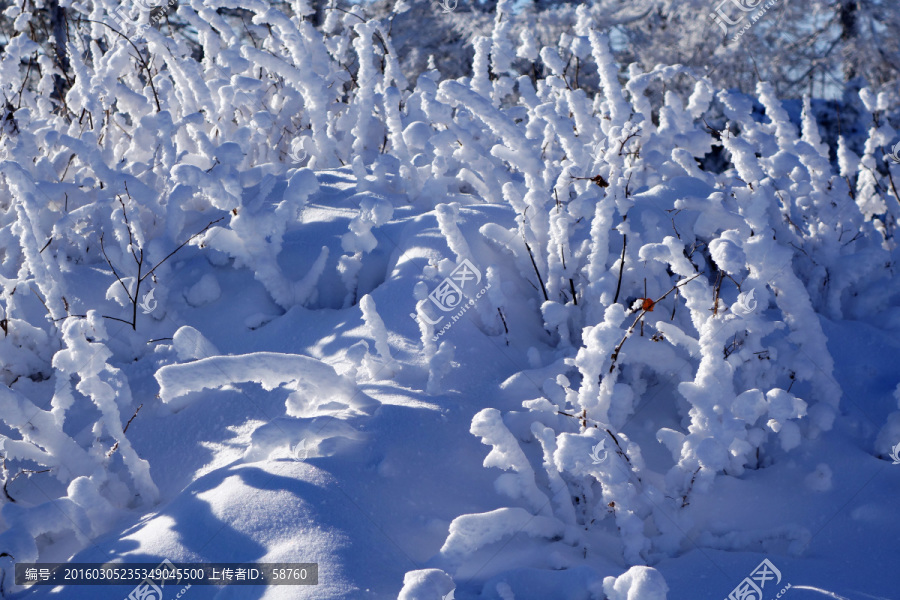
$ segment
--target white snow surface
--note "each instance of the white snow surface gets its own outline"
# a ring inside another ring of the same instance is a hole
[[[286,561],[319,563],[319,586],[226,588],[192,586],[191,598],[392,598],[438,600],[453,591],[455,599],[544,600],[548,598],[648,600],[691,597],[725,597],[766,556],[778,566],[787,582],[810,582],[847,598],[890,597],[890,549],[900,530],[890,509],[900,482],[890,463],[867,452],[857,432],[866,418],[852,406],[834,429],[786,454],[780,441],[765,461],[739,477],[720,475],[705,493],[696,493],[681,516],[656,489],[666,484],[649,470],[633,475],[609,435],[597,429],[580,445],[576,418],[561,416],[578,397],[561,373],[573,373],[537,340],[544,300],[531,301],[527,319],[512,303],[504,309],[511,347],[484,334],[479,314],[470,310],[444,336],[455,345],[452,368],[443,368],[440,388],[425,394],[431,364],[421,352],[421,330],[408,314],[416,310],[415,284],[423,279],[424,256],[457,257],[439,237],[439,214],[426,213],[414,224],[383,225],[401,249],[364,259],[387,279],[359,279],[373,302],[344,308],[298,306],[283,312],[252,273],[210,263],[198,250],[172,271],[170,287],[196,283],[206,274],[214,275],[222,291],[214,310],[173,299],[176,317],[141,320],[139,329],[144,338],[173,337],[123,369],[142,408],[127,433],[160,490],[160,502],[138,513],[110,504],[86,475],[72,482],[68,496],[39,510],[8,503],[1,513],[8,550],[25,557],[81,561]],[[660,389],[652,405],[615,434],[626,451],[625,435],[639,443],[648,469],[665,469],[684,452],[686,433],[674,408],[681,400],[674,389]],[[866,324],[823,321],[839,380],[848,381],[890,362],[899,348],[886,334]],[[677,548],[650,568],[625,564],[616,527],[635,528],[652,513],[662,531],[707,530],[704,551]],[[735,397],[730,414],[751,426],[747,444],[758,444],[762,434],[804,418],[797,386],[790,392],[753,386]],[[337,200],[357,193],[346,171],[319,173],[323,190],[310,198],[304,223],[338,233],[328,242],[340,253],[340,223],[346,228],[355,215]],[[597,479],[589,510],[547,482],[546,464],[562,483],[575,475]],[[709,436],[696,446],[697,466],[727,470],[729,450]],[[685,349],[685,357],[701,355],[689,324],[660,323],[659,331]],[[502,214],[497,206],[460,207],[464,235]],[[538,419],[569,436],[542,450],[554,437],[536,439],[521,403],[531,401]],[[42,587],[13,598],[96,598],[90,587],[68,586],[57,592]],[[884,415],[896,409],[895,381],[867,382],[854,398],[885,394]],[[382,360],[386,354],[400,367],[393,378],[370,379],[361,365],[366,356]],[[881,557],[847,571],[845,548],[864,541]],[[37,474],[9,485],[13,497],[39,505]],[[502,263],[470,235],[473,263],[484,269]],[[584,514],[614,524],[585,535],[568,523]],[[285,245],[296,262],[316,260],[322,243],[294,245]],[[319,301],[340,307],[345,289],[322,287]],[[593,465],[589,450],[605,436],[606,463]],[[36,393],[40,383],[16,384],[23,394]],[[252,330],[244,323],[253,315],[267,315]],[[130,588],[112,586],[104,589],[126,598]],[[508,296],[521,295],[499,274]],[[842,512],[840,507],[862,488],[861,496]],[[350,350],[362,341],[371,349],[360,354]],[[570,514],[556,511],[567,500],[574,508]],[[424,279],[430,292],[443,278]],[[427,305],[428,318],[444,314]],[[96,360],[85,372],[101,372]],[[611,390],[610,407],[622,392]],[[134,409],[120,411],[124,423]],[[339,210],[324,210],[325,199]]]

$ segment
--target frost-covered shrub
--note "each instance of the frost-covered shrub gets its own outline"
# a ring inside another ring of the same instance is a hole
[[[546,354],[558,375],[543,382],[536,398],[522,398],[525,412],[481,411],[473,421],[471,432],[492,448],[484,465],[509,471],[497,479],[497,490],[514,500],[516,507],[455,519],[441,554],[452,563],[512,534],[523,520],[508,511],[531,512],[527,533],[587,555],[592,551],[591,531],[611,520],[622,538],[624,560],[631,564],[647,563],[680,551],[690,527],[683,513],[695,495],[707,492],[718,474],[740,476],[746,468],[758,468],[831,427],[839,408],[840,394],[817,311],[838,318],[879,307],[860,290],[895,289],[876,265],[892,264],[894,210],[877,202],[889,188],[865,183],[883,176],[871,161],[865,178],[862,163],[835,168],[807,107],[798,128],[767,83],[756,90],[765,115],[755,114],[753,100],[698,80],[686,100],[669,91],[655,106],[643,92],[652,84],[691,74],[681,67],[660,67],[648,74],[632,69],[623,87],[604,36],[593,29],[588,12],[580,11],[579,31],[596,64],[603,93],[593,98],[573,87],[555,48],[544,47],[539,55],[552,74],[536,83],[524,76],[500,96],[489,81],[501,82],[507,71],[494,71],[477,42],[471,81],[442,81],[426,114],[455,135],[455,148],[438,136],[430,181],[446,195],[454,192],[446,176],[454,171],[478,195],[483,187],[499,187],[518,224],[514,231],[489,223],[480,232],[522,281],[552,342]],[[676,391],[681,429],[661,428],[656,437],[671,453],[671,466],[663,474],[646,467],[638,444],[622,431],[640,405],[669,387]],[[446,207],[435,212],[450,249],[459,257],[472,244],[444,225]],[[723,171],[704,171],[704,159],[717,148],[729,162]],[[869,154],[885,144],[891,133],[870,133]],[[610,458],[595,465],[590,458],[597,444],[605,444]],[[880,114],[896,108],[883,98],[869,109]],[[493,43],[503,45],[504,28],[497,28]]]
[[[149,464],[137,455],[125,432],[127,419],[135,410],[127,380],[119,369],[108,364],[113,354],[106,345],[107,333],[102,318],[93,310],[84,318],[67,318],[62,327],[62,347],[52,358],[53,375],[46,386],[27,386],[28,394],[6,386],[0,387],[0,412],[7,435],[0,435],[0,446],[4,467],[4,492],[8,482],[24,472],[46,473],[63,485],[64,496],[30,507],[19,503],[7,491],[0,517],[4,526],[0,536],[0,547],[16,561],[38,562],[49,540],[73,537],[81,544],[87,543],[92,535],[97,535],[125,510],[137,506],[149,508],[157,501],[159,494],[150,474]],[[85,414],[94,416],[86,428],[93,443],[85,444],[80,436],[69,433],[73,427],[82,427]],[[53,395],[47,409],[35,404],[47,402],[44,398],[33,398],[49,392]],[[9,589],[12,583],[12,570],[5,570],[4,585]],[[93,411],[75,405],[86,401],[94,405]]]

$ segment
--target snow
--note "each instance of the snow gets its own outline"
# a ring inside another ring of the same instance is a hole
[[[375,341],[375,346],[379,356],[379,362],[372,365],[369,369],[370,375],[373,379],[383,375],[384,378],[390,378],[394,373],[395,364],[391,354],[388,338],[388,332],[383,321],[379,315],[374,301],[371,296],[367,295],[360,299],[360,306],[364,319],[372,337]]]
[[[826,464],[822,463],[817,465],[815,470],[807,476],[804,480],[805,485],[811,490],[817,492],[827,492],[833,490],[832,473],[830,467]]]
[[[193,393],[241,382],[258,382],[266,391],[285,385],[298,392],[303,391],[302,395],[288,398],[288,410],[301,414],[314,409],[320,404],[330,404],[335,403],[364,409],[369,405],[361,402],[354,383],[338,376],[332,368],[318,360],[307,356],[265,352],[233,356],[215,356],[184,364],[169,365],[159,369],[155,375],[160,387],[160,399],[176,412],[188,405]]]
[[[198,359],[209,358],[220,354],[219,350],[198,330],[190,326],[185,325],[179,328],[173,336],[173,346],[179,361],[186,362]]]
[[[185,296],[188,303],[194,307],[199,307],[215,301],[221,296],[221,290],[215,277],[210,274],[205,274],[198,282],[189,288]]]
[[[424,569],[420,570],[407,572],[404,577],[403,588],[398,596],[398,600],[424,600],[432,598],[446,598],[455,588],[452,578],[440,569]]]
[[[477,515],[467,515],[459,517],[451,523],[449,535],[440,552],[451,561],[460,559],[472,553],[483,546],[499,541],[508,536],[521,533],[531,536],[550,538],[562,535],[564,529],[562,523],[555,519],[532,514],[520,508],[503,508]]]
[[[619,577],[608,577],[604,579],[603,588],[609,600],[665,600],[668,588],[661,574],[653,568],[637,566],[631,568]]]
[[[11,566],[23,562],[317,562],[318,586],[190,587],[185,599],[609,600],[728,597],[758,565],[772,564],[781,575],[763,597],[817,595],[856,600],[893,597],[900,484],[900,291],[895,147],[900,103],[892,91],[847,81],[845,99],[782,98],[783,82],[762,80],[743,93],[675,60],[681,48],[654,55],[674,29],[707,39],[708,30],[655,27],[643,48],[630,47],[636,27],[704,13],[672,2],[644,15],[597,5],[523,7],[505,0],[446,15],[424,2],[376,2],[325,9],[309,2],[186,3],[126,42],[102,25],[110,7],[89,0],[69,4],[67,61],[40,52],[49,13],[12,6],[0,18],[7,39],[0,65],[0,340],[0,597],[22,599],[128,597],[132,587],[16,585]],[[463,22],[458,57],[413,41]],[[720,52],[704,53],[715,66],[738,67]],[[421,58],[416,78],[403,68]],[[636,52],[622,65],[622,44]]]

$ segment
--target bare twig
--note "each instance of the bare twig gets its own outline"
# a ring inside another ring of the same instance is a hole
[[[134,294],[131,293],[106,253],[103,241],[103,233],[100,237],[100,244],[103,255],[117,280],[126,292],[132,306],[132,317],[130,321],[105,315],[104,317],[132,325],[132,330],[136,330],[138,301],[140,297],[140,288],[143,281],[150,276],[163,264],[194,239],[202,234],[215,224],[221,221],[226,217],[221,217],[212,221],[178,246],[148,271],[143,274],[143,265],[145,257],[143,248],[139,248],[135,253],[133,235],[122,198],[117,197],[123,209],[123,214],[129,238],[129,249],[135,261],[137,268],[136,283]],[[84,316],[82,315],[69,315],[73,316]]]
[[[522,233],[522,235],[524,244],[531,260],[534,269],[541,286],[541,290],[542,290],[545,301],[549,301],[549,297],[545,286],[542,278],[535,261],[534,255],[525,237],[524,227]],[[523,225],[524,223],[525,215],[523,212]]]
[[[714,306],[710,309],[713,313],[713,315],[718,315],[718,306],[720,291],[721,286],[724,279],[721,271],[718,272],[716,284],[714,290]]]
[[[497,308],[497,309],[501,319],[506,335],[508,336],[509,332],[505,317],[500,307]],[[508,339],[507,341],[507,346],[508,344]]]
[[[141,280],[145,279],[152,274],[160,266],[186,245],[192,241],[192,240],[206,232],[211,227],[222,220],[226,217],[221,217],[218,219],[214,220],[209,223],[202,229],[190,237],[166,256],[141,278]]]
[[[623,234],[623,245],[621,257],[620,262],[620,268],[618,277],[618,281],[616,291],[613,303],[617,303],[618,301],[621,286],[625,255],[627,240],[627,235]]]
[[[127,214],[127,211],[124,202],[121,197],[117,195],[117,199],[122,207],[123,213],[123,219],[125,223],[129,239],[129,250],[137,263],[138,262],[138,258],[134,250],[134,245],[133,234]],[[127,187],[127,183],[124,184],[127,194],[128,192]],[[131,199],[129,192],[129,199]]]
[[[640,130],[631,133],[623,140],[618,154],[621,156],[623,152],[625,146],[629,140],[635,137],[640,137]]]
[[[571,179],[574,180],[583,180],[590,181],[594,183],[599,187],[604,188],[610,185],[602,175],[598,174],[598,175],[591,177],[578,177],[572,176]]]
[[[123,429],[123,434],[127,432],[127,430],[131,423],[135,418],[142,407],[143,402],[135,411],[131,418],[127,422]],[[117,450],[119,446],[119,441],[116,441],[115,443],[107,454],[107,457],[111,457]]]
[[[656,300],[644,303],[639,314],[626,332],[623,338],[615,348],[611,356],[611,363],[609,373],[613,372],[616,366],[619,354],[624,344],[631,335],[639,322],[641,322],[646,313],[651,311],[654,305],[666,298],[668,294],[674,291],[698,277],[702,273],[698,273],[690,278],[674,286],[668,291]]]
[[[525,246],[529,254],[530,259],[537,276],[539,280],[544,297],[545,301],[549,301],[549,297],[544,283],[540,274],[534,258],[533,252],[527,242],[525,240]],[[523,238],[524,241],[524,235]]]
[[[688,497],[692,490],[694,484],[696,480],[696,477],[700,470],[699,466],[695,471],[692,477],[687,490],[682,497],[682,508],[686,507],[689,503],[688,501]]]
[[[7,489],[7,486],[16,480],[20,475],[25,474],[35,474],[48,472],[52,469],[47,468],[42,470],[21,470],[8,480],[5,481],[2,487],[5,496],[12,502],[17,502],[9,493]]]
[[[88,22],[100,24],[105,26],[126,40],[134,49],[137,54],[137,58],[141,65],[147,73],[147,80],[153,94],[158,113],[162,111],[157,91],[153,82],[153,76],[149,64],[144,58],[135,44],[124,34],[103,21],[100,21],[88,19],[78,19]]]
[[[39,300],[47,311],[49,313],[47,314],[52,314],[45,301],[38,293],[34,288],[29,285],[29,288]]]
[[[123,433],[127,432],[127,430],[131,423],[137,415],[143,406],[143,402],[142,404],[138,406],[131,418],[130,418],[126,424],[123,429]]]
[[[100,239],[100,245],[102,253],[106,261],[112,270],[114,275],[125,291],[129,299],[134,303],[134,299],[131,294],[121,277],[116,270],[112,263],[107,254],[103,243],[103,239],[104,235],[101,232]]]

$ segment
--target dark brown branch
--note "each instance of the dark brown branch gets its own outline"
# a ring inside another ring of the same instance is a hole
[[[509,332],[505,318],[501,309],[498,307],[497,309],[501,319],[506,335],[508,336]],[[507,344],[508,346],[508,342],[507,340]]]
[[[547,291],[540,273],[539,272],[533,253],[525,237],[524,228],[522,232],[523,241],[538,279],[539,280],[545,301],[549,301],[549,297]],[[523,213],[523,226],[524,224],[525,215]]]
[[[139,262],[137,255],[135,254],[134,247],[133,233],[128,219],[127,214],[126,208],[124,203],[120,196],[117,196],[117,200],[118,200],[122,208],[123,212],[123,216],[128,234],[129,240],[129,249],[136,262]],[[125,185],[126,192],[127,194],[127,182]],[[130,199],[130,193],[129,196]]]
[[[154,97],[155,105],[156,103],[157,113],[162,111],[157,91],[153,82],[153,77],[148,63],[144,58],[135,44],[127,36],[106,23],[102,21],[87,19],[78,19],[88,22],[100,24],[105,26],[126,40],[134,49],[137,54],[138,59],[144,69],[146,70],[148,82]]]
[[[625,252],[626,252],[627,235],[623,234],[623,245],[621,257],[620,262],[620,269],[618,277],[618,281],[615,295],[613,303],[617,303],[619,297],[621,286],[622,278],[624,267]]]
[[[126,432],[131,423],[137,415],[143,405],[143,402],[135,411],[131,418],[127,422],[123,429],[123,434]],[[117,450],[119,446],[119,441],[116,441],[115,443],[107,454],[107,457],[111,457]]]
[[[44,299],[40,296],[36,290],[29,285],[29,288],[39,300],[42,304],[49,314],[51,314],[49,309]]]
[[[653,305],[657,304],[668,296],[668,294],[698,277],[701,273],[697,273],[689,279],[677,284],[659,298],[651,303],[645,303],[640,312],[625,334],[623,338],[615,348],[611,356],[611,365],[608,373],[613,372],[617,363],[619,354],[624,344],[631,335],[639,322],[641,322],[646,313],[652,310]]]
[[[100,244],[102,253],[105,259],[112,270],[114,275],[125,291],[130,301],[134,302],[135,301],[127,287],[113,265],[106,252],[104,247],[103,240],[104,235],[105,234],[101,233],[100,238]]]
[[[639,130],[629,134],[622,142],[620,148],[618,155],[621,156],[623,152],[625,146],[629,140],[635,137],[639,137],[641,135]]]
[[[143,406],[143,402],[142,404],[138,406],[131,418],[128,421],[123,429],[123,433],[127,432],[127,430],[131,423],[137,415]]]
[[[2,487],[4,494],[10,501],[15,503],[17,501],[13,498],[12,498],[7,489],[7,486],[16,480],[20,475],[25,474],[35,474],[48,472],[52,469],[48,469],[38,470],[21,470],[9,480],[5,481]]]
[[[175,254],[182,248],[194,239],[204,233],[215,224],[223,220],[226,217],[220,217],[220,218],[210,222],[202,229],[190,237],[166,256],[149,271],[138,280],[141,281],[149,276],[160,266]]]

